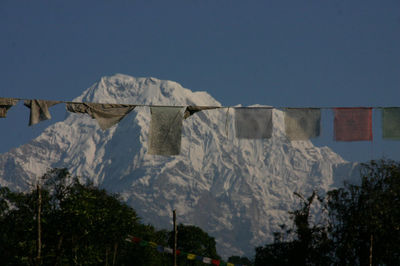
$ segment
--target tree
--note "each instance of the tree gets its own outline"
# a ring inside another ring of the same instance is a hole
[[[177,227],[177,249],[189,253],[195,254],[199,256],[206,257],[213,259],[221,259],[217,253],[216,248],[216,243],[214,238],[210,236],[200,228],[196,226],[179,224]],[[193,260],[189,260],[185,257],[181,256],[178,256],[178,265],[205,265],[201,262]],[[172,248],[173,242],[173,232],[170,232],[169,244]]]
[[[294,230],[286,228],[286,224],[281,226],[282,232],[278,232],[274,233],[274,243],[265,245],[265,247],[256,247],[255,265],[329,265],[331,262],[331,242],[328,237],[329,231],[327,224],[311,224],[310,219],[310,214],[311,206],[316,198],[321,202],[324,200],[313,191],[312,195],[306,199],[298,193],[294,193],[302,200],[302,206],[300,209],[290,212],[294,226]]]
[[[332,237],[335,245],[335,254],[337,259],[337,263],[342,264],[365,265],[369,264],[371,259],[374,265],[400,265],[400,163],[389,160],[378,160],[362,165],[361,174],[361,185],[347,184],[342,188],[328,192],[328,200],[329,212],[332,219],[333,227]]]
[[[249,266],[253,265],[253,263],[249,258],[245,257],[236,256],[232,256],[228,258],[228,262],[234,264],[239,264]]]
[[[38,224],[36,219],[38,196],[37,188],[27,193],[13,192],[6,188],[0,188],[0,260],[2,265],[32,265],[37,264],[52,265],[162,265],[164,257],[153,249],[145,248],[125,242],[127,235],[134,235],[166,244],[168,235],[166,231],[156,231],[152,226],[140,224],[135,211],[130,207],[120,201],[117,195],[112,195],[90,183],[82,184],[79,179],[70,175],[66,169],[52,169],[43,176],[45,182],[40,190],[42,201],[41,207],[42,249],[41,261],[35,261],[37,246],[37,228]]]

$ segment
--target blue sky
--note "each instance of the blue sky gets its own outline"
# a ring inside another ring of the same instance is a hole
[[[205,90],[224,105],[241,105],[261,104],[292,107],[387,106],[400,106],[400,2],[396,0],[333,0],[329,1],[313,0],[280,0],[266,1],[208,0],[84,1],[15,1],[1,0],[0,5],[0,97],[12,97],[69,100],[79,95],[102,76],[122,73],[138,77],[149,76],[176,81],[192,90]],[[363,161],[383,156],[400,160],[400,141],[382,141],[380,135],[380,110],[374,112],[374,142],[336,143],[332,141],[332,116],[330,110],[323,110],[323,136],[315,141],[318,146],[328,145],[347,159]],[[2,137],[0,143],[0,152],[5,152],[28,141],[39,134],[49,124],[64,118],[65,112],[62,107],[54,106],[53,120],[28,128],[28,109],[20,105],[9,111],[8,119],[1,119]]]

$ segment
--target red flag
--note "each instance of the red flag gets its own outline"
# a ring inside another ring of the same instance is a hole
[[[212,264],[219,266],[220,264],[220,260],[213,259],[212,262]]]
[[[334,139],[337,141],[371,141],[373,137],[372,136],[372,108],[366,108],[363,107],[359,108],[335,108],[334,111],[335,116],[334,121]]]
[[[132,241],[136,243],[140,243],[141,241],[141,239],[137,237],[133,237],[132,240]]]

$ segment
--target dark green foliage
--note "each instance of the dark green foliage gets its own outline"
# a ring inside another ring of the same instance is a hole
[[[213,259],[220,259],[216,251],[216,243],[214,238],[210,236],[199,227],[195,226],[179,224],[177,227],[177,234],[178,238],[177,245],[177,249],[190,253],[195,254],[199,256],[206,257]],[[182,255],[183,256],[178,256],[178,265],[204,265],[204,263],[194,260],[188,260],[186,256]],[[170,233],[169,243],[172,248],[173,242],[173,232]]]
[[[361,165],[361,185],[345,184],[343,188],[333,190],[327,193],[326,199],[317,197],[315,192],[306,200],[300,195],[303,200],[303,206],[298,210],[291,212],[295,230],[286,230],[282,227],[283,233],[275,233],[275,240],[273,244],[268,244],[263,247],[256,247],[255,265],[369,265],[371,261],[373,265],[400,265],[400,163],[388,160],[380,160]],[[329,222],[317,225],[310,225],[310,206],[316,197],[327,212]]]
[[[328,237],[328,230],[326,226],[318,224],[319,225],[310,225],[310,209],[313,202],[316,198],[321,201],[317,196],[315,190],[309,198],[305,199],[299,194],[294,193],[302,199],[302,207],[298,210],[291,212],[290,213],[294,222],[295,230],[287,230],[285,225],[281,226],[283,233],[274,233],[274,243],[265,245],[264,247],[256,247],[255,265],[329,265],[331,262],[330,256],[331,246],[331,242]]]
[[[249,266],[253,265],[253,263],[249,258],[245,257],[236,256],[232,256],[228,258],[228,261],[229,263],[238,264]]]
[[[148,266],[171,265],[173,255],[159,252],[151,245],[142,245],[126,241],[128,235],[135,236],[147,241],[151,241],[163,246],[168,246],[171,239],[171,233],[165,230],[156,230],[153,226],[141,224],[134,210],[120,201],[117,195],[111,195],[104,190],[90,184],[82,184],[78,178],[70,176],[66,169],[52,169],[42,177],[43,183],[40,190],[41,200],[41,239],[42,245],[40,262],[36,261],[37,249],[38,225],[37,221],[38,201],[39,192],[36,188],[27,193],[12,192],[7,188],[0,188],[0,265],[77,265],[144,265]],[[197,227],[179,225],[179,238],[178,247],[183,250],[188,250],[197,254],[214,258],[219,258],[216,252],[215,240]],[[186,263],[186,259],[181,257],[182,262]]]
[[[361,173],[362,181],[360,185],[345,184],[344,188],[334,190],[328,193],[328,200],[329,212],[335,225],[332,234],[335,244],[335,253],[339,264],[365,265],[369,264],[370,255],[371,237],[372,239],[372,261],[373,265],[400,265],[400,163],[392,161],[381,161],[372,161],[368,164],[364,164]]]

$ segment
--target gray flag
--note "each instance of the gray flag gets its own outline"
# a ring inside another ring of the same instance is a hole
[[[287,137],[291,140],[306,140],[316,137],[320,135],[320,126],[321,114],[320,109],[316,108],[286,108],[284,113],[285,115],[285,129]]]
[[[30,113],[29,126],[31,126],[45,120],[51,119],[51,116],[49,111],[48,108],[61,102],[59,101],[55,101],[39,100],[33,99],[35,100],[26,100],[24,101],[24,105],[29,108],[30,108]]]
[[[133,105],[121,104],[112,104],[90,103],[67,103],[66,107],[68,111],[76,113],[85,113],[89,114],[92,118],[96,119],[101,129],[105,130],[111,127],[116,124],[120,121],[137,106]]]
[[[15,98],[0,98],[0,118],[6,118],[7,112],[11,107],[17,104],[19,100]]]
[[[235,108],[235,130],[237,138],[256,139],[271,138],[272,134],[273,123],[272,118],[272,108],[268,107],[241,107],[239,108]]]
[[[180,151],[181,144],[181,140],[182,124],[184,108],[180,107],[151,107],[151,121],[150,125],[149,146],[148,153],[155,155],[179,155]]]

